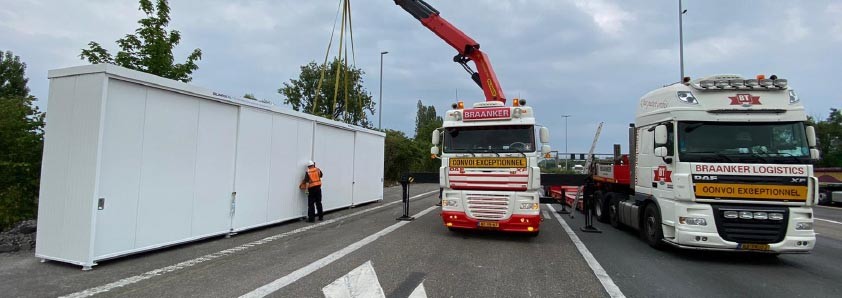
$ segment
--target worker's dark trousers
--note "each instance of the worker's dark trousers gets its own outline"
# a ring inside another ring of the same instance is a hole
[[[308,220],[313,221],[316,215],[317,210],[319,219],[323,218],[322,193],[321,186],[316,186],[318,187],[313,187],[308,189]]]

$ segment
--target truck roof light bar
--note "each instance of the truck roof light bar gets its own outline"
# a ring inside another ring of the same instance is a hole
[[[723,88],[729,87],[729,80],[716,80],[715,82],[715,86],[720,89],[725,89]]]
[[[774,80],[774,86],[778,87],[782,89],[783,89],[787,88],[788,84],[788,81],[785,79],[778,79]]]
[[[767,88],[772,87],[774,83],[773,80],[769,79],[761,79],[763,80],[758,80],[758,82],[761,87],[765,87]]]
[[[731,87],[738,88],[738,89],[744,87],[745,87],[745,81],[741,79],[737,79],[733,80],[730,80],[729,83]]]

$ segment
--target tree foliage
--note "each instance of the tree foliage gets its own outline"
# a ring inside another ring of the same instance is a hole
[[[443,118],[437,115],[436,110],[434,106],[426,106],[419,100],[417,103],[417,107],[415,135],[414,140],[423,149],[424,157],[420,164],[419,171],[436,172],[441,165],[441,160],[429,158],[429,148],[432,146],[431,139],[433,131],[443,126]]]
[[[94,64],[105,63],[113,64],[167,78],[189,83],[192,79],[191,74],[199,68],[196,62],[201,59],[202,53],[200,49],[194,49],[184,63],[174,63],[173,48],[181,42],[181,33],[176,30],[166,31],[170,21],[170,8],[167,0],[158,0],[154,6],[151,0],[139,0],[140,9],[147,17],[139,20],[140,27],[136,29],[134,34],[128,34],[124,37],[116,41],[121,50],[114,57],[97,42],[92,41],[88,44],[89,48],[81,51],[80,58]]]
[[[30,95],[25,74],[26,65],[10,52],[0,54],[0,230],[22,220],[34,218],[37,213],[37,202],[40,178],[41,158],[43,147],[43,134],[44,116],[33,103],[36,99]]]
[[[327,67],[324,72],[321,88],[318,87],[323,68],[314,61],[300,67],[301,71],[299,77],[284,83],[278,92],[285,97],[284,103],[291,105],[294,110],[300,111],[365,127],[371,127],[366,111],[373,114],[375,105],[370,94],[364,89],[362,76],[364,73],[361,69],[347,66],[344,60],[334,59]],[[337,87],[337,73],[340,73]]]
[[[441,164],[441,159],[431,159],[429,152],[431,146],[431,139],[432,131],[442,126],[442,118],[436,114],[434,106],[424,106],[422,102],[418,100],[417,107],[416,127],[414,138],[409,138],[404,132],[386,129],[384,172],[384,176],[387,181],[395,181],[399,178],[401,173],[408,172],[437,172]]]
[[[816,133],[818,141],[818,148],[821,152],[822,158],[818,165],[821,167],[842,167],[842,111],[831,107],[829,116],[823,121],[819,121],[815,122]]]

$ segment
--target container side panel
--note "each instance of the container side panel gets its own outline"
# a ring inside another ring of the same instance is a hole
[[[238,108],[235,106],[203,100],[200,105],[196,171],[196,190],[193,206],[192,236],[199,236],[227,232],[230,227],[230,203],[234,180],[234,165]]]
[[[366,133],[356,132],[354,156],[354,204],[357,204],[379,200],[383,199],[383,184],[384,144],[384,138],[380,136]]]
[[[73,100],[71,134],[73,138],[69,146],[64,150],[70,150],[70,166],[67,178],[67,202],[65,206],[64,229],[62,236],[64,243],[64,256],[70,260],[81,260],[87,263],[93,260],[91,255],[93,214],[96,191],[95,187],[96,183],[98,152],[102,111],[104,75],[100,74],[80,75],[77,80]]]
[[[267,222],[267,208],[269,188],[269,173],[272,120],[272,114],[248,108],[241,108],[239,118],[236,169],[236,206],[233,224],[235,230],[257,226]]]
[[[297,160],[306,161],[313,160],[314,142],[314,137],[315,121],[300,119],[297,122],[298,131],[297,144]],[[302,202],[299,210],[300,216],[306,216],[307,212],[307,208],[306,204],[307,200],[307,196],[303,191],[299,191],[297,196]],[[303,179],[304,171],[301,169],[298,179]],[[302,169],[304,166],[302,163]]]
[[[67,149],[70,145],[73,138],[71,134],[72,124],[72,113],[76,76],[50,79],[48,108],[50,112],[46,117],[45,133],[40,185],[36,242],[36,255],[63,258],[63,225],[65,214],[64,209],[67,197],[67,177],[70,164],[70,153]]]
[[[317,166],[323,170],[324,174],[322,189],[322,200],[324,209],[329,210],[350,206],[352,202],[353,160],[354,132],[324,125],[318,124],[316,129],[315,140],[315,149],[314,160]]]
[[[184,239],[190,236],[192,208],[194,193],[194,182],[199,104],[196,99],[175,93],[149,88],[147,99],[143,146],[140,197],[138,212],[136,247],[141,248]]]
[[[277,114],[273,117],[269,192],[268,209],[268,221],[274,221],[290,219],[301,216],[301,209],[306,207],[306,199],[302,191],[298,189],[298,185],[303,177],[306,167],[305,163],[309,158],[300,160],[298,152],[298,137],[300,133],[312,134],[312,128],[301,133],[298,128],[298,121],[293,117]]]
[[[94,255],[98,257],[118,252],[128,251],[135,248],[135,237],[138,201],[140,192],[142,146],[147,87],[140,85],[114,79],[110,79],[109,84],[104,124],[100,171],[99,197],[105,199],[104,208],[96,211],[96,233]]]

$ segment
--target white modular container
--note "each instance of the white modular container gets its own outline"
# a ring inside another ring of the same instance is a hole
[[[89,268],[101,260],[203,238],[257,227],[306,216],[306,196],[297,187],[305,172],[307,160],[314,160],[323,171],[323,201],[326,211],[383,199],[384,133],[229,96],[164,78],[111,65],[98,64],[49,71],[50,84],[39,205],[36,257],[80,265]]]

